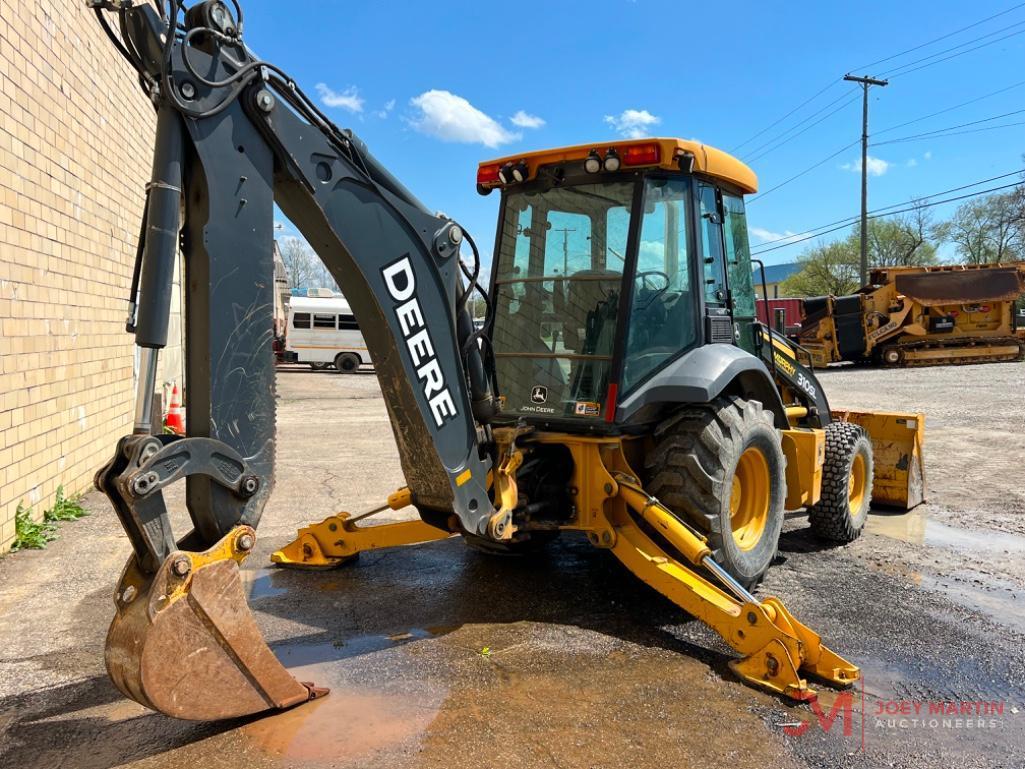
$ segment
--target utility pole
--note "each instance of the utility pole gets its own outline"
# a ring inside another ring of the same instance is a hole
[[[861,83],[863,90],[862,160],[861,165],[862,180],[861,189],[860,272],[861,287],[868,283],[868,234],[867,230],[868,192],[868,95],[869,87],[873,85],[880,86],[887,86],[889,81],[863,76],[859,77],[848,74],[842,78],[846,81]]]
[[[572,232],[576,232],[576,228],[555,228],[553,232],[561,232],[563,235],[563,254],[564,258],[563,271],[564,278],[568,270],[568,235]]]

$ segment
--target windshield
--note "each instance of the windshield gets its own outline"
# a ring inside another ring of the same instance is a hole
[[[503,227],[497,255],[493,341],[503,413],[578,418],[600,417],[604,408],[610,373],[634,186],[632,181],[558,187],[544,191],[507,193],[504,203]]]

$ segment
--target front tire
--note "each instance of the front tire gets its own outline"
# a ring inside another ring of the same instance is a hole
[[[656,428],[654,448],[645,459],[649,492],[705,534],[716,561],[744,586],[750,588],[760,582],[776,554],[782,527],[785,496],[785,460],[779,435],[773,426],[772,415],[757,402],[730,396],[717,398],[707,406],[685,407]]]
[[[871,501],[874,467],[871,441],[862,427],[848,422],[832,422],[825,427],[826,444],[820,500],[808,509],[811,532],[820,539],[843,544],[849,543],[859,538],[866,524]]]

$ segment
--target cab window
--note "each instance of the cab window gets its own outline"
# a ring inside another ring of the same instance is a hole
[[[494,289],[495,317],[492,341],[504,413],[570,418],[601,418],[609,383],[629,225],[629,212],[636,183],[628,182],[571,185],[536,191],[515,191],[506,194]]]
[[[690,183],[686,180],[647,179],[646,183],[637,262],[630,313],[626,358],[623,379],[624,390],[628,390],[667,360],[696,343],[697,332],[688,253],[688,206]]]
[[[755,315],[755,305],[752,281],[752,271],[748,229],[743,199],[738,196],[724,193],[722,197],[724,214],[724,236],[730,291],[735,319],[753,319]]]
[[[724,262],[722,227],[722,217],[719,211],[715,186],[700,181],[698,190],[704,281],[705,304],[717,307],[725,306],[727,297],[726,276]]]

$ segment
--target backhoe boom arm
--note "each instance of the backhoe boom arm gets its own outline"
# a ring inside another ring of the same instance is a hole
[[[241,41],[240,24],[221,2],[204,2],[186,12],[184,28],[163,43],[170,19],[149,4],[118,8],[125,50],[159,113],[142,248],[136,338],[148,367],[157,365],[153,351],[165,346],[175,251],[180,243],[188,280],[186,311],[186,403],[189,416],[187,442],[198,438],[215,440],[243,459],[239,474],[255,479],[256,491],[243,497],[217,480],[214,466],[193,467],[188,479],[188,507],[195,526],[189,546],[210,548],[238,524],[256,526],[273,485],[274,431],[274,368],[271,346],[273,295],[273,223],[275,202],[301,231],[346,294],[374,360],[414,503],[430,521],[448,527],[453,512],[464,530],[484,535],[494,513],[485,486],[491,459],[478,448],[478,431],[491,412],[492,384],[477,343],[466,344],[474,332],[465,305],[466,281],[460,274],[459,250],[465,234],[452,220],[432,214],[373,158],[358,137],[334,127],[279,69],[257,60]],[[159,491],[152,482],[148,494],[137,494],[140,463],[124,467],[149,428],[144,415],[97,483],[114,499],[145,570],[153,571],[175,544],[160,504],[147,501]],[[146,502],[151,509],[147,515],[132,510]],[[119,494],[119,482],[134,494]]]

